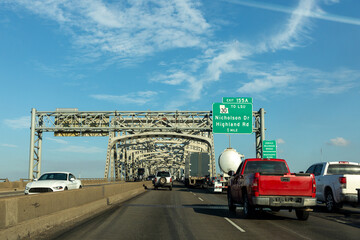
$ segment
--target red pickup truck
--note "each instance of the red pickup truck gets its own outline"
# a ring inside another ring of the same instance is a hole
[[[241,163],[236,173],[230,172],[231,177],[228,184],[228,204],[230,212],[235,212],[236,208],[236,204],[242,205],[244,217],[248,218],[252,216],[256,208],[269,208],[273,211],[278,211],[281,209],[289,209],[289,211],[295,209],[296,215],[299,220],[307,220],[309,216],[310,208],[316,205],[316,185],[314,175],[306,173],[290,173],[288,166],[285,160],[281,159],[247,159]]]

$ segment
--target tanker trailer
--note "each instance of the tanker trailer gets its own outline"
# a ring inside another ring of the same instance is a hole
[[[223,190],[227,190],[227,187],[228,181],[230,177],[228,174],[229,171],[232,171],[236,172],[242,161],[243,159],[244,161],[245,156],[237,152],[235,149],[231,148],[226,148],[220,155],[218,161],[219,166],[222,173],[220,176],[220,182]]]

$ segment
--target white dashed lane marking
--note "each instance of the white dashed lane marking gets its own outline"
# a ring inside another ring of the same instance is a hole
[[[224,219],[226,220],[236,228],[240,231],[244,233],[246,231],[237,225],[232,221],[226,217]]]

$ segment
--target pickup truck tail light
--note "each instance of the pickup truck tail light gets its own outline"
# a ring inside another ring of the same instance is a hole
[[[172,178],[170,178],[170,182],[172,182]]]
[[[346,182],[347,184],[346,177],[339,177],[339,181],[340,183],[342,188],[346,188]]]
[[[315,198],[316,196],[316,181],[314,176],[312,173],[312,197]]]
[[[257,197],[259,196],[259,181],[260,173],[255,173],[252,187],[252,191],[254,196]]]

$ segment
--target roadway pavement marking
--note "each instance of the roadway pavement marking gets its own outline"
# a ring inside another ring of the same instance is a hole
[[[198,198],[200,201],[204,201],[202,198],[198,197]]]
[[[343,224],[347,224],[347,222],[340,220],[336,219],[335,221]]]
[[[237,225],[232,221],[226,217],[223,218],[226,220],[236,228],[240,231],[244,233],[245,231],[246,233],[246,231]]]

